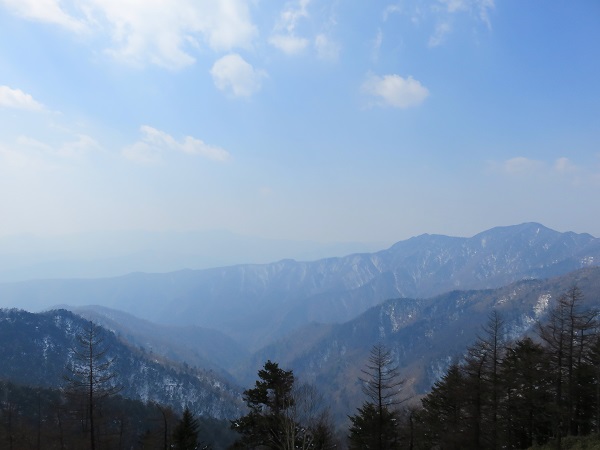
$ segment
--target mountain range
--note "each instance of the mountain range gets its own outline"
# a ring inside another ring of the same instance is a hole
[[[193,325],[216,330],[229,336],[250,351],[255,351],[294,330],[312,322],[341,323],[350,320],[386,299],[403,297],[426,298],[457,289],[482,289],[499,287],[518,280],[551,277],[584,267],[597,265],[600,261],[600,240],[588,234],[560,233],[536,223],[528,223],[514,226],[493,228],[469,238],[423,235],[399,242],[385,250],[306,262],[287,260],[266,264],[240,265],[200,270],[184,270],[161,274],[135,273],[120,277],[99,279],[42,280],[0,284],[0,306],[18,306],[31,311],[38,311],[62,304],[74,306],[99,305],[123,311],[153,322],[168,325]]]
[[[192,378],[203,381],[202,390],[211,384],[220,393],[213,398],[229,398],[232,405],[239,400],[241,389],[234,386],[250,386],[263,362],[270,359],[293,371],[300,379],[316,384],[330,401],[339,422],[361,401],[359,376],[371,346],[380,341],[390,349],[406,380],[403,394],[408,398],[423,394],[465,350],[476,339],[492,310],[500,313],[505,323],[504,337],[507,341],[533,332],[555,300],[572,285],[580,286],[590,307],[600,307],[600,240],[587,234],[560,233],[531,222],[515,226],[494,228],[470,238],[423,235],[398,243],[383,251],[305,262],[285,260],[269,264],[242,265],[204,270],[186,270],[163,274],[138,273],[115,278],[99,279],[43,280],[0,284],[0,305],[40,311],[59,305],[78,314],[52,311],[35,314],[14,311],[2,312],[34,326],[64,324],[64,336],[73,336],[66,324],[79,320],[93,320],[114,333],[114,340],[149,362],[122,368],[123,373],[140,373],[139,367],[160,363],[179,374],[196,373]],[[66,349],[66,342],[51,348],[38,338],[36,351],[30,351],[38,357],[49,348]],[[230,417],[235,411],[213,406],[215,412],[200,411],[218,417]],[[4,341],[8,349],[18,348],[25,333],[16,334],[22,337]],[[200,397],[181,388],[179,403],[184,396]],[[155,378],[157,393],[165,375]],[[143,394],[134,391],[130,396],[144,399]],[[19,360],[17,351],[8,361]],[[198,387],[190,386],[191,392],[200,392]],[[54,366],[65,367],[63,359]]]

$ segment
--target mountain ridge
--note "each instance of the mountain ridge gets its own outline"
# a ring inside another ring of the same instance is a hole
[[[315,320],[336,323],[347,321],[387,299],[400,297],[425,298],[455,289],[481,289],[498,287],[521,279],[550,277],[588,266],[598,265],[600,261],[600,240],[586,233],[560,233],[533,222],[525,224],[493,228],[467,238],[438,235],[422,235],[399,242],[386,249],[373,253],[360,253],[305,262],[286,259],[268,264],[239,265],[200,270],[189,270],[160,274],[137,273],[115,278],[87,280],[46,280],[31,282],[0,284],[0,304],[41,310],[59,304],[78,306],[96,304],[122,310],[144,319],[163,324],[180,325],[194,325],[215,329],[228,335],[251,350],[255,350],[296,328]]]

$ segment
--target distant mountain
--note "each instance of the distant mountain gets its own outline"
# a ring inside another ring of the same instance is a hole
[[[69,235],[40,237],[31,235],[0,237],[0,282],[9,282],[39,279],[115,277],[134,272],[147,272],[162,273],[185,269],[203,269],[243,263],[267,263],[284,258],[295,258],[301,260],[311,260],[334,255],[344,255],[352,252],[371,251],[381,247],[374,244],[350,243],[325,244],[308,241],[296,241],[256,238],[223,231],[165,232],[133,231],[95,232]]]
[[[593,267],[545,280],[524,280],[496,289],[461,291],[454,291],[427,299],[393,299],[371,308],[350,322],[334,325],[308,325],[256,353],[249,364],[240,369],[238,375],[246,385],[252,381],[252,376],[267,358],[278,362],[281,367],[294,370],[296,376],[319,387],[330,401],[337,420],[341,421],[362,402],[363,396],[358,379],[368,359],[371,346],[380,342],[390,349],[403,377],[406,381],[403,394],[405,398],[426,393],[434,382],[444,374],[450,363],[459,359],[478,336],[483,334],[482,328],[488,321],[492,310],[498,311],[505,324],[503,332],[505,341],[516,340],[528,334],[535,334],[536,323],[545,321],[547,313],[560,295],[576,284],[584,294],[584,305],[600,310],[600,267]]]
[[[58,304],[81,305],[95,304],[122,310],[153,322],[175,325],[196,325],[224,332],[251,350],[255,350],[310,322],[339,323],[350,320],[386,299],[399,297],[426,298],[456,289],[478,289],[495,288],[518,280],[551,277],[584,267],[599,265],[600,259],[600,240],[588,234],[559,233],[535,223],[495,228],[469,238],[423,235],[400,242],[386,250],[307,262],[284,260],[272,264],[244,265],[193,271],[189,270],[162,274],[133,274],[117,278],[90,280],[51,280],[4,284],[0,285],[0,305],[17,306],[31,310],[41,310]]]
[[[112,369],[115,375],[114,384],[122,386],[121,395],[128,398],[171,406],[176,411],[181,412],[186,405],[196,414],[221,419],[230,419],[240,415],[242,404],[239,392],[235,387],[210,371],[193,369],[182,365],[174,365],[163,357],[133,347],[109,331],[104,334],[108,357],[116,358]],[[76,337],[88,322],[83,318],[65,310],[57,310],[36,314],[14,309],[0,309],[0,379],[35,387],[57,388],[63,385],[67,366],[73,354],[71,349],[78,349]]]

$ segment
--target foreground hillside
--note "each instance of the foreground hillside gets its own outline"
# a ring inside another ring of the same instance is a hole
[[[104,341],[109,359],[115,358],[110,371],[115,374],[112,384],[122,387],[120,395],[145,402],[154,402],[169,406],[179,413],[187,406],[196,414],[221,419],[233,418],[240,413],[241,401],[237,390],[211,372],[172,364],[168,360],[143,350],[133,348],[117,338],[113,333],[105,332]],[[57,310],[36,314],[14,309],[9,310],[3,309],[0,313],[0,358],[3,362],[0,366],[0,379],[13,381],[21,384],[55,389],[64,386],[68,367],[73,364],[74,352],[78,347],[77,337],[88,324],[86,320],[66,310]]]
[[[132,274],[124,277],[95,280],[50,280],[0,285],[1,305],[9,307],[18,306],[32,311],[50,308],[60,304],[78,306],[94,304],[118,309],[157,323],[176,325],[194,325],[216,329],[243,344],[247,350],[256,350],[310,322],[341,323],[352,319],[390,297],[426,298],[456,289],[477,289],[496,288],[521,279],[551,277],[584,267],[596,265],[600,262],[600,240],[587,234],[560,233],[533,223],[495,228],[469,238],[424,235],[401,242],[381,252],[306,262],[288,260],[262,265],[244,265],[196,271],[189,270],[164,274]]]

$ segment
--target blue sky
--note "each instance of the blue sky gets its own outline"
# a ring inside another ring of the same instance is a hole
[[[469,236],[493,226],[535,221],[560,231],[600,233],[600,11],[599,1],[445,0],[420,1],[296,0],[288,2],[253,0],[0,0],[0,236],[28,233],[49,235],[108,230],[227,230],[246,235],[294,240],[380,242],[390,243],[423,233]]]

